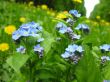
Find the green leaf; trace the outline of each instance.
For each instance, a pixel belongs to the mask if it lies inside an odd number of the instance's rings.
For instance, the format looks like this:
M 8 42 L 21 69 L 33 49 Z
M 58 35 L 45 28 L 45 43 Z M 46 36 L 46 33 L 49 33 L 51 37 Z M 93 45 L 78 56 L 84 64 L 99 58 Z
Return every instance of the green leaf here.
M 101 76 L 100 69 L 97 65 L 97 63 L 95 59 L 95 58 L 91 52 L 91 51 L 88 46 L 85 46 L 85 50 L 84 48 L 85 52 L 84 55 L 79 63 L 79 64 L 76 69 L 76 74 L 78 82 L 101 82 L 102 80 Z
M 29 57 L 30 56 L 26 55 L 25 55 L 18 54 L 14 55 L 8 58 L 6 62 L 17 72 L 19 73 L 20 72 L 20 68 L 25 64 Z
M 110 80 L 110 64 L 108 64 L 103 70 L 104 79 L 109 80 Z
M 36 75 L 37 73 L 36 77 L 42 79 L 43 79 L 56 78 L 52 72 L 52 71 L 45 69 L 39 69 L 41 70 L 37 70 Z
M 25 77 L 27 76 L 20 74 L 22 73 L 17 74 L 19 73 L 13 73 L 13 76 L 7 81 L 10 82 L 27 82 L 28 78 L 29 77 Z
M 100 44 L 100 40 L 99 35 L 100 34 L 96 33 L 92 32 L 94 33 L 89 34 L 91 35 L 85 36 L 83 40 L 84 40 L 83 43 L 84 44 L 88 43 L 92 43 L 94 46 L 95 44 L 95 46 Z
M 48 52 L 51 48 L 53 41 L 54 43 L 54 38 L 51 34 L 46 31 L 44 31 L 43 38 L 44 36 L 44 40 L 41 45 L 43 46 L 46 54 L 48 53 Z

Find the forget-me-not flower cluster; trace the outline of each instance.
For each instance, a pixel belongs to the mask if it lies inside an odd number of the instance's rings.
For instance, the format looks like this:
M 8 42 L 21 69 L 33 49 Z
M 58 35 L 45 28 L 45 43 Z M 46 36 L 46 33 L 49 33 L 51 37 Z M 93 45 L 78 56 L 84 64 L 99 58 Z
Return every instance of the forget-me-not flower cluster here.
M 67 33 L 72 40 L 76 39 L 80 39 L 81 36 L 74 33 L 73 34 L 73 29 L 72 31 L 71 27 L 67 27 L 67 25 L 62 22 L 60 22 L 56 25 L 56 29 L 60 32 L 59 33 L 63 34 Z
M 12 39 L 17 40 L 21 37 L 23 36 L 24 37 L 30 36 L 35 37 L 40 35 L 38 33 L 42 31 L 42 27 L 37 23 L 33 22 L 29 22 L 29 23 L 21 25 L 19 29 L 15 31 L 12 35 Z
M 82 47 L 83 46 L 75 45 L 77 44 L 72 44 L 67 46 L 69 47 L 67 48 L 66 48 L 64 53 L 60 56 L 62 56 L 62 58 L 67 59 L 68 58 L 72 59 L 73 62 L 76 63 L 78 62 L 82 55 L 83 50 L 84 51 Z M 77 55 L 77 53 L 78 53 L 78 54 Z
M 106 44 L 104 44 L 100 46 L 100 48 L 103 54 L 104 51 L 105 52 L 109 52 L 110 50 L 110 45 Z M 104 65 L 106 61 L 110 61 L 110 57 L 108 56 L 102 56 L 101 59 L 101 64 Z
M 12 34 L 12 39 L 14 39 L 16 41 L 20 40 L 19 38 L 21 37 L 30 37 L 31 36 L 31 37 L 37 37 L 38 38 L 40 35 L 39 34 L 42 31 L 42 27 L 39 25 L 39 23 L 35 23 L 35 22 L 30 22 L 26 24 L 22 24 L 18 30 L 17 30 Z M 40 44 L 38 44 L 37 45 L 33 47 L 33 50 L 34 52 L 37 52 L 38 55 L 41 57 L 41 56 L 43 56 L 43 51 L 44 51 L 43 47 L 40 46 Z M 22 53 L 22 54 L 25 53 L 26 50 L 26 48 L 24 48 L 23 46 L 20 46 L 19 48 L 16 49 L 16 51 Z M 39 43 L 41 42 L 44 40 L 44 38 L 40 38 L 35 41 Z M 38 36 L 38 37 L 37 36 Z

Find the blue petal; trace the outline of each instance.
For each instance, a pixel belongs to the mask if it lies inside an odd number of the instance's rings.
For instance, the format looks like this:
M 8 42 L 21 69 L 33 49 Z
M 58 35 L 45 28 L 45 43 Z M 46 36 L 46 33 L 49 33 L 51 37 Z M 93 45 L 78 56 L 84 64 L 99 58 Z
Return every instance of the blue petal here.
M 82 52 L 84 51 L 82 47 L 83 46 L 78 46 L 77 51 L 81 53 Z
M 70 57 L 70 56 L 69 52 L 66 52 L 60 56 L 62 56 L 62 58 L 66 58 Z
M 21 36 L 20 32 L 19 31 L 18 29 L 17 31 L 15 31 L 12 35 L 12 39 L 15 40 L 19 39 Z
M 45 39 L 43 38 L 41 38 L 37 40 L 37 42 L 41 42 Z
M 100 45 L 100 49 L 107 51 L 110 51 L 110 45 L 106 44 L 105 44 L 101 46 Z
M 76 17 L 80 17 L 81 15 L 80 13 L 79 15 L 77 10 L 71 10 L 68 12 Z
M 41 44 L 36 44 L 38 45 L 34 46 L 34 51 L 41 52 L 42 52 L 43 49 L 44 51 L 44 48 L 39 45 Z
M 63 34 L 67 32 L 67 28 L 62 27 L 62 28 L 59 29 L 59 32 Z
M 21 46 L 15 50 L 17 50 L 17 52 L 24 53 L 25 53 L 25 49 L 26 50 L 23 46 Z

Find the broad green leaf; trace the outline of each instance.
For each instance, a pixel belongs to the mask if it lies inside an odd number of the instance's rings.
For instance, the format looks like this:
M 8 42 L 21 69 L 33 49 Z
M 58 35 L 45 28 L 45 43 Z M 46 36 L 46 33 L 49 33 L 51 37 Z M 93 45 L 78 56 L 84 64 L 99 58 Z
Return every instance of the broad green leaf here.
M 15 55 L 14 55 L 8 58 L 6 62 L 17 72 L 19 72 L 21 67 L 25 64 L 29 57 L 30 56 L 26 55 L 17 54 Z
M 76 69 L 76 74 L 78 82 L 101 82 L 102 80 L 100 71 L 98 65 L 97 67 L 97 63 L 95 59 L 95 58 L 91 52 L 91 51 L 88 46 L 85 47 L 85 51 L 84 55 L 79 63 L 78 67 Z
M 43 46 L 46 54 L 48 53 L 48 52 L 51 48 L 53 41 L 54 43 L 54 38 L 51 34 L 46 31 L 44 31 L 43 38 L 44 36 L 44 40 L 41 45 Z

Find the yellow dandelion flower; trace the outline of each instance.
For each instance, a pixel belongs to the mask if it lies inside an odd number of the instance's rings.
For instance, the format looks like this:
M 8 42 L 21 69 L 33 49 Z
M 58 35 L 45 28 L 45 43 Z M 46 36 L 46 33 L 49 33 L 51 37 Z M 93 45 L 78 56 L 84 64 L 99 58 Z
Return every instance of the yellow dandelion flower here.
M 47 10 L 48 8 L 48 6 L 44 4 L 42 6 L 41 4 L 41 8 L 44 10 Z
M 24 17 L 20 17 L 19 21 L 23 23 L 26 22 L 26 18 Z
M 74 2 L 78 3 L 82 3 L 82 0 L 71 0 Z
M 61 19 L 67 18 L 66 17 L 64 14 L 60 13 L 59 13 L 56 18 Z
M 67 11 L 63 11 L 65 12 L 58 13 L 56 17 L 56 18 L 61 19 L 67 18 L 67 16 L 65 16 L 69 13 Z
M 16 30 L 16 27 L 13 25 L 8 25 L 10 26 L 5 27 L 4 31 L 6 31 L 4 32 L 10 35 Z
M 9 45 L 6 43 L 1 43 L 0 46 L 0 51 L 7 51 L 9 49 Z
M 101 17 L 100 16 L 96 16 L 96 19 L 100 19 Z

